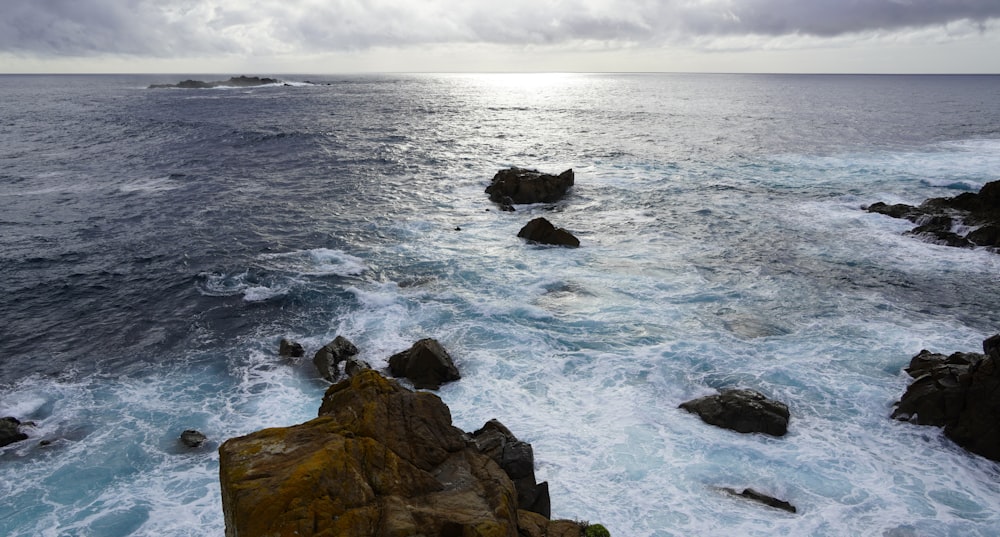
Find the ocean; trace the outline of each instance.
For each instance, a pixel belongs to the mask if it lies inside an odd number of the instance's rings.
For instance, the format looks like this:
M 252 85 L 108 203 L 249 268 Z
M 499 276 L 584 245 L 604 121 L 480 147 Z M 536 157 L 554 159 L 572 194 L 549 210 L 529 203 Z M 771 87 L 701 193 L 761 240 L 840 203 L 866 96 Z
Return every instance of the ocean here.
M 196 536 L 224 534 L 216 447 L 226 439 L 267 427 L 292 425 L 315 417 L 325 386 L 308 357 L 338 334 L 350 339 L 374 368 L 424 336 L 440 340 L 464 376 L 438 392 L 464 431 L 496 418 L 534 447 L 538 479 L 550 482 L 553 516 L 602 523 L 616 536 L 992 536 L 1000 533 L 1000 466 L 957 447 L 938 430 L 888 419 L 910 380 L 902 369 L 917 351 L 978 351 L 982 340 L 1000 331 L 1000 255 L 983 249 L 956 249 L 904 235 L 910 224 L 860 209 L 876 201 L 911 203 L 974 190 L 1000 177 L 1000 77 L 670 74 L 447 74 L 280 77 L 290 85 L 192 90 L 146 88 L 189 76 L 0 76 L 0 415 L 34 421 L 29 440 L 0 449 L 0 534 L 8 536 Z M 790 406 L 788 436 L 743 435 L 711 426 L 677 407 L 684 401 L 729 387 L 752 388 Z M 510 165 L 576 174 L 576 184 L 562 201 L 501 212 L 483 192 L 495 172 Z M 582 243 L 578 250 L 526 244 L 515 235 L 537 215 L 571 231 Z M 794 503 L 796 515 L 732 497 L 720 488 L 751 488 Z M 188 451 L 177 444 L 180 431 L 194 428 L 209 436 L 208 447 Z M 281 337 L 302 342 L 307 358 L 290 361 L 277 353 Z

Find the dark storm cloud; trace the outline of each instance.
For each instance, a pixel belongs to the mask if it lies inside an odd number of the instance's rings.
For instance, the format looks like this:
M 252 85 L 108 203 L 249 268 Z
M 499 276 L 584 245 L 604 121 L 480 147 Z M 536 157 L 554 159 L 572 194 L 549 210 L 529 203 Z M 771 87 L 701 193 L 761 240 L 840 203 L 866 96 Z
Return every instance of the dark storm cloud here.
M 83 56 L 109 54 L 168 57 L 225 53 L 301 53 L 440 43 L 556 44 L 583 41 L 657 44 L 720 36 L 762 35 L 767 36 L 802 35 L 829 37 L 868 31 L 886 31 L 942 25 L 962 20 L 983 24 L 1000 16 L 1000 0 L 557 0 L 507 0 L 501 3 L 472 0 L 258 0 L 254 2 L 223 0 L 0 0 L 0 51 L 55 56 Z

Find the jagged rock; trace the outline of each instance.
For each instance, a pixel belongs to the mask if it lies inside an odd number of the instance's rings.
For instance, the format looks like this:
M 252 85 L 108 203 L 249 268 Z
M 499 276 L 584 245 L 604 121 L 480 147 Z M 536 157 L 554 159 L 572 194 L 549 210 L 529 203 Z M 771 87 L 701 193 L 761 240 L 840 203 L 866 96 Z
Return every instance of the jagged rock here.
M 534 219 L 529 222 L 519 231 L 518 236 L 532 242 L 551 245 L 574 247 L 580 246 L 580 241 L 568 231 L 562 228 L 557 228 L 544 218 L 540 217 Z
M 355 357 L 349 357 L 345 363 L 345 373 L 348 377 L 352 377 L 364 370 L 372 369 L 369 364 Z
M 4 417 L 0 419 L 0 447 L 21 441 L 27 439 L 29 436 L 20 430 L 22 422 L 14 417 Z
M 780 509 L 792 513 L 797 513 L 797 508 L 785 500 L 781 500 L 772 496 L 761 493 L 751 488 L 747 488 L 738 493 L 735 489 L 724 487 L 721 489 L 730 494 L 752 500 L 774 508 Z
M 1000 247 L 1000 181 L 993 181 L 983 186 L 978 193 L 966 192 L 951 198 L 930 198 L 917 207 L 903 204 L 888 205 L 882 202 L 875 203 L 867 207 L 867 211 L 909 220 L 918 226 L 908 234 L 921 236 L 933 242 L 956 247 L 970 247 L 975 246 Z
M 175 84 L 154 84 L 149 86 L 149 89 L 171 88 L 192 89 L 204 89 L 220 87 L 249 87 L 265 85 L 276 84 L 281 80 L 270 78 L 239 76 L 223 81 L 212 81 L 208 82 L 188 79 Z
M 771 400 L 756 391 L 745 389 L 722 390 L 719 394 L 695 399 L 681 404 L 680 408 L 699 415 L 706 423 L 744 433 L 759 432 L 775 436 L 782 436 L 786 433 L 790 414 L 787 406 L 783 403 Z
M 356 346 L 344 337 L 338 335 L 335 339 L 323 347 L 314 355 L 313 362 L 317 369 L 324 378 L 331 382 L 336 382 L 340 376 L 340 364 L 359 352 Z
M 332 536 L 459 535 L 517 537 L 517 512 L 514 485 L 494 462 L 467 443 L 463 432 L 451 425 L 450 411 L 438 397 L 426 392 L 413 392 L 369 369 L 328 389 L 317 419 L 294 427 L 264 430 L 225 442 L 220 449 L 220 471 L 227 536 L 253 537 L 269 535 Z
M 535 170 L 514 167 L 507 169 L 501 170 L 496 173 L 486 191 L 491 200 L 501 205 L 502 210 L 513 210 L 512 204 L 551 203 L 559 200 L 574 183 L 575 177 L 572 169 L 568 169 L 558 175 L 545 174 Z
M 954 353 L 948 356 L 923 350 L 911 359 L 906 371 L 914 379 L 892 412 L 893 418 L 923 425 L 943 426 L 945 435 L 967 450 L 1000 462 L 1000 366 L 1000 334 L 983 341 L 984 354 L 972 353 Z
M 534 472 L 533 450 L 530 444 L 519 440 L 498 420 L 493 419 L 489 421 L 480 429 L 472 433 L 472 438 L 480 452 L 488 456 L 501 467 L 513 482 L 517 491 L 518 508 L 540 514 L 547 518 L 551 517 L 551 506 L 547 482 L 537 483 Z
M 303 357 L 305 352 L 303 346 L 297 342 L 282 338 L 279 345 L 279 356 L 288 357 Z
M 883 202 L 876 202 L 865 209 L 869 212 L 881 214 L 900 219 L 906 219 L 915 218 L 920 214 L 916 207 L 904 204 L 900 204 L 888 205 Z
M 199 431 L 190 429 L 182 432 L 180 436 L 180 440 L 186 447 L 196 448 L 201 446 L 207 439 L 205 435 Z
M 451 357 L 437 341 L 431 338 L 426 338 L 418 341 L 408 350 L 395 354 L 389 358 L 390 371 L 393 376 L 408 378 L 417 389 L 438 389 L 443 383 L 461 379 L 460 374 Z

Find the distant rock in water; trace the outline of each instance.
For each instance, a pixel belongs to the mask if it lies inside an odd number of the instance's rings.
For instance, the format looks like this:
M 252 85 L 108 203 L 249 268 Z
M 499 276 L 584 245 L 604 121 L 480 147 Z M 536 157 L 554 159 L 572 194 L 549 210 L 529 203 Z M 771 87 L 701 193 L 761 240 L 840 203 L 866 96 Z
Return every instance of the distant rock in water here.
M 681 404 L 680 408 L 696 414 L 707 423 L 742 433 L 758 432 L 780 437 L 786 434 L 790 415 L 787 405 L 769 399 L 756 391 L 745 389 L 724 390 L 717 394 L 692 400 Z
M 192 89 L 203 89 L 221 87 L 249 87 L 276 84 L 281 83 L 279 79 L 255 77 L 240 76 L 238 77 L 233 77 L 225 81 L 215 81 L 207 82 L 196 80 L 184 80 L 176 84 L 154 84 L 149 86 L 149 89 L 171 88 Z
M 390 371 L 393 376 L 408 378 L 417 389 L 437 389 L 444 383 L 461 379 L 460 374 L 451 357 L 437 340 L 430 338 L 426 338 L 418 341 L 408 350 L 395 354 L 389 358 Z
M 369 369 L 328 388 L 316 419 L 292 427 L 266 429 L 227 441 L 220 447 L 219 465 L 226 536 L 259 537 L 275 535 L 320 536 L 382 536 L 581 537 L 581 524 L 571 521 L 551 521 L 539 514 L 518 509 L 516 487 L 507 474 L 462 431 L 452 425 L 449 408 L 434 394 L 409 390 Z
M 545 218 L 539 217 L 530 221 L 519 231 L 518 236 L 532 242 L 543 244 L 570 247 L 579 247 L 580 243 L 579 239 L 563 228 L 557 228 Z
M 500 204 L 504 210 L 512 210 L 511 204 L 552 203 L 560 199 L 574 183 L 575 177 L 572 169 L 568 169 L 558 175 L 553 175 L 542 173 L 536 170 L 514 167 L 498 171 L 485 191 L 489 196 L 490 200 Z
M 895 218 L 906 219 L 918 225 L 907 233 L 922 237 L 936 243 L 957 247 L 985 246 L 995 250 L 1000 247 L 1000 181 L 993 181 L 983 186 L 978 193 L 967 192 L 951 198 L 931 198 L 917 206 L 902 204 L 889 205 L 880 201 L 865 208 L 868 212 L 882 214 Z
M 4 446 L 27 439 L 29 436 L 20 430 L 22 422 L 14 417 L 5 417 L 0 419 L 0 447 Z
M 956 352 L 948 356 L 923 350 L 911 359 L 906 371 L 914 379 L 891 414 L 893 418 L 922 425 L 944 426 L 945 435 L 967 450 L 1000 462 L 1000 334 L 983 341 L 984 354 Z

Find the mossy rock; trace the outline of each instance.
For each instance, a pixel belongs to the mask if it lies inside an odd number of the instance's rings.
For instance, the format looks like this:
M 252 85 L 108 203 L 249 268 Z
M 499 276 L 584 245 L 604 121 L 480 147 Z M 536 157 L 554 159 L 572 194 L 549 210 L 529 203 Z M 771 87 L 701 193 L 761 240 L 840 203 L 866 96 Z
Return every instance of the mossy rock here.
M 593 524 L 585 527 L 583 533 L 583 537 L 610 537 L 610 533 L 603 525 L 599 524 Z

